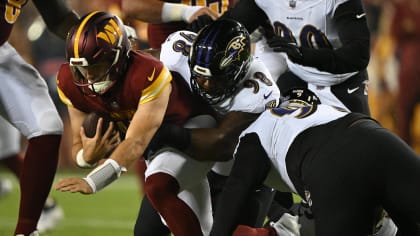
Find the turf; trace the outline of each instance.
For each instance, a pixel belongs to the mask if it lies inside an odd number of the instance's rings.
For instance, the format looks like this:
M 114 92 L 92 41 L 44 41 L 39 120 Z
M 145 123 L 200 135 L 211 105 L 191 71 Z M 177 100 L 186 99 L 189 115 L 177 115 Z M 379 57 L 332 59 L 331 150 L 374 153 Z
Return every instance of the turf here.
M 65 215 L 63 220 L 57 226 L 55 230 L 40 235 L 43 236 L 106 236 L 122 236 L 133 235 L 133 228 L 142 197 L 137 179 L 134 174 L 127 174 L 120 177 L 117 181 L 100 192 L 93 195 L 85 195 L 79 194 L 63 193 L 52 190 L 50 195 L 54 197 L 62 207 Z M 0 198 L 0 235 L 5 236 L 13 235 L 14 230 L 18 213 L 19 195 L 19 187 L 16 179 L 6 171 L 0 169 L 0 176 L 13 180 L 13 191 L 8 195 Z M 84 172 L 77 172 L 59 171 L 54 182 L 55 184 L 58 179 L 67 176 L 84 176 Z

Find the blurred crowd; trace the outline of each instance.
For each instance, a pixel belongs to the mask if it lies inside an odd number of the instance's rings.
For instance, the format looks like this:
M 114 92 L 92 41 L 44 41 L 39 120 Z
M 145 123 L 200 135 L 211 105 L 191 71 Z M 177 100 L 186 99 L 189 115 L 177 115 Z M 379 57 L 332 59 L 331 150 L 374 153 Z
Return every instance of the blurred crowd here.
M 386 127 L 394 131 L 420 154 L 420 119 L 415 117 L 420 116 L 420 109 L 417 105 L 420 100 L 420 36 L 420 24 L 416 24 L 420 19 L 420 0 L 364 0 L 365 8 L 372 37 L 371 46 L 371 59 L 368 67 L 369 75 L 369 100 L 373 117 Z M 27 6 L 22 13 L 9 41 L 21 54 L 25 59 L 36 67 L 47 81 L 52 96 L 65 124 L 65 134 L 69 127 L 66 107 L 60 102 L 56 91 L 55 76 L 60 64 L 65 62 L 64 42 L 56 36 L 49 32 L 34 6 Z M 92 0 L 88 1 L 74 0 L 67 0 L 71 5 L 81 16 L 93 10 L 109 11 L 121 17 L 129 25 L 136 29 L 139 39 L 137 46 L 141 49 L 148 48 L 146 24 L 142 22 L 125 18 L 121 12 L 119 0 Z M 59 166 L 70 167 L 75 166 L 71 158 L 71 137 L 64 135 L 62 141 Z
M 371 52 L 372 57 L 368 68 L 370 77 L 370 87 L 369 94 L 371 102 L 372 115 L 384 125 L 388 128 L 394 131 L 419 153 L 420 149 L 420 125 L 417 118 L 419 111 L 417 104 L 420 102 L 420 79 L 419 75 L 420 25 L 416 24 L 420 19 L 420 2 L 417 0 L 366 0 L 365 5 L 372 35 Z

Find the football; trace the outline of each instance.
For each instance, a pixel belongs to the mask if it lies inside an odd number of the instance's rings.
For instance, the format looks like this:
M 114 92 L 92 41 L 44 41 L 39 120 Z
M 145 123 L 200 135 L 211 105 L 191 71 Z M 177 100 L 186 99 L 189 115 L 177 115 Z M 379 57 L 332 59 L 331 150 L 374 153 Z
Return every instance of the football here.
M 111 119 L 108 115 L 95 113 L 89 113 L 85 119 L 82 125 L 83 129 L 84 127 L 85 134 L 87 137 L 92 138 L 95 136 L 96 132 L 97 125 L 99 118 L 103 117 L 103 123 L 101 132 L 104 134 L 108 128 L 111 121 Z

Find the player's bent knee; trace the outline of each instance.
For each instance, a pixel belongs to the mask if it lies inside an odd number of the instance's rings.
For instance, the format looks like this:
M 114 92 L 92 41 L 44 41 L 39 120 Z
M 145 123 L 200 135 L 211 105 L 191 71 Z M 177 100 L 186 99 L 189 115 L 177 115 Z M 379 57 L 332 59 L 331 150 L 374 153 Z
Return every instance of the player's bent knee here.
M 149 198 L 152 203 L 153 201 L 154 205 L 162 201 L 167 198 L 168 195 L 174 195 L 175 193 L 175 197 L 178 193 L 180 188 L 178 183 L 176 179 L 173 177 L 165 173 L 158 173 L 150 176 L 146 178 L 145 187 L 144 185 L 145 192 Z

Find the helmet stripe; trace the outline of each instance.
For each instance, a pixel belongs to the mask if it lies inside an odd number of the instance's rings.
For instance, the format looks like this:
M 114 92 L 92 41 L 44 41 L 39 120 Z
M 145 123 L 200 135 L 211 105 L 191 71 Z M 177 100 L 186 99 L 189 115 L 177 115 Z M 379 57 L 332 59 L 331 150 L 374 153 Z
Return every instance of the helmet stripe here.
M 78 29 L 77 30 L 74 40 L 74 56 L 75 58 L 79 58 L 79 44 L 80 36 L 84 27 L 92 16 L 99 12 L 100 11 L 93 11 L 93 12 L 86 16 L 80 24 Z
M 200 64 L 202 66 L 204 66 L 210 63 L 210 53 L 206 52 L 202 52 L 213 45 L 216 37 L 218 33 L 217 32 L 213 33 L 214 32 L 209 32 L 200 45 L 204 47 L 199 47 L 199 51 L 196 58 L 196 64 Z M 206 55 L 206 56 L 204 63 L 206 64 L 202 65 L 199 62 L 201 60 L 202 54 Z M 208 38 L 213 37 L 210 39 Z M 214 30 L 216 30 L 215 28 Z M 209 41 L 211 42 L 208 42 Z
M 211 45 L 210 49 L 211 48 L 212 48 L 214 44 L 216 37 L 217 39 L 218 32 L 215 32 L 213 36 L 210 41 L 209 45 Z M 210 62 L 212 58 L 210 57 L 214 56 L 209 53 L 206 54 L 205 62 L 206 64 L 210 64 Z

